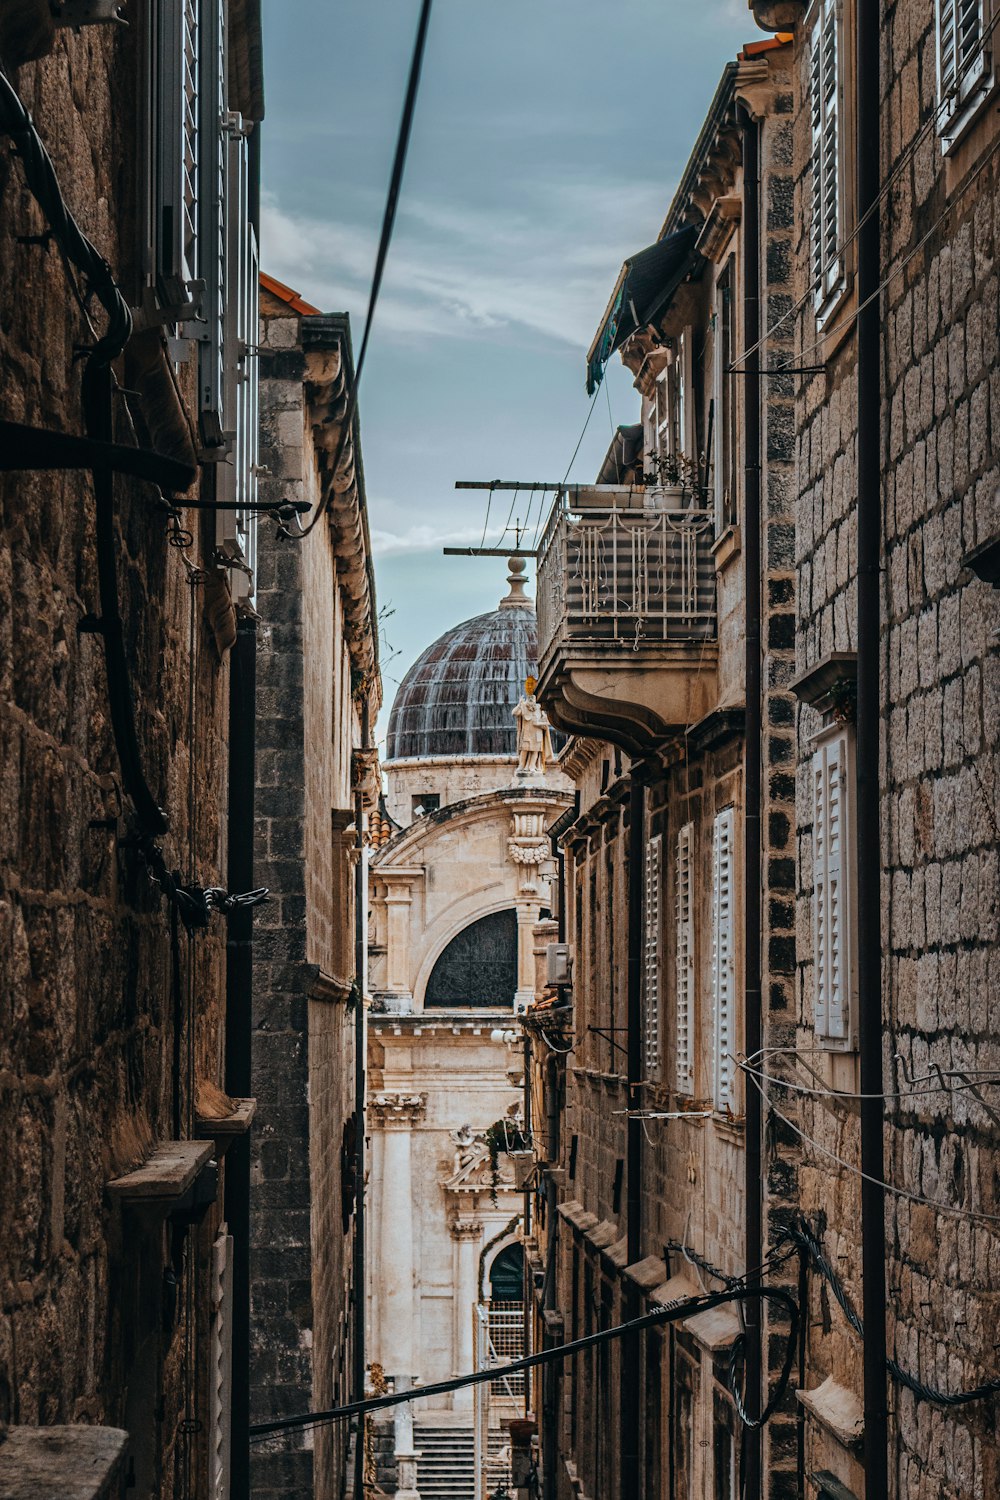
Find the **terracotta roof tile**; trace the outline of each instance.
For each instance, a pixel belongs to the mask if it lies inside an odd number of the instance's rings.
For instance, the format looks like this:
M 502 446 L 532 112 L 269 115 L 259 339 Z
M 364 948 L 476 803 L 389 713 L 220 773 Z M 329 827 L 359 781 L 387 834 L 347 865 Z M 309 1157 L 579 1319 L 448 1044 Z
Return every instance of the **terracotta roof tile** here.
M 303 299 L 298 292 L 261 270 L 259 278 L 261 287 L 289 306 L 294 311 L 303 315 L 321 315 L 321 310 Z

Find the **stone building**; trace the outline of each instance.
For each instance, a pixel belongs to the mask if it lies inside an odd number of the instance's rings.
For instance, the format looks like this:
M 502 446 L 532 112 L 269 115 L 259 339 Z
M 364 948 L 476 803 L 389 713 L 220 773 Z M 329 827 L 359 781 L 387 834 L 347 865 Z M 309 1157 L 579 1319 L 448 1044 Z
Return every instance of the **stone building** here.
M 737 1064 L 743 1049 L 779 1045 L 792 1033 L 794 972 L 793 705 L 794 633 L 793 385 L 788 377 L 763 381 L 737 352 L 754 343 L 756 319 L 792 300 L 792 48 L 788 36 L 750 44 L 727 66 L 657 241 L 626 261 L 588 358 L 591 391 L 616 350 L 635 375 L 642 425 L 618 433 L 595 486 L 564 490 L 552 511 L 539 551 L 539 697 L 555 725 L 573 735 L 558 762 L 577 788 L 577 813 L 558 828 L 565 873 L 560 935 L 572 952 L 572 1016 L 543 1007 L 527 1019 L 552 1124 L 535 1142 L 548 1183 L 529 1250 L 543 1293 L 540 1324 L 555 1343 L 623 1322 L 653 1302 L 697 1295 L 713 1271 L 735 1278 L 762 1263 L 764 1187 L 772 1218 L 786 1212 L 795 1176 L 767 1181 L 758 1150 L 759 1122 Z M 672 1493 L 723 1500 L 740 1491 L 740 1463 L 766 1465 L 771 1494 L 787 1494 L 795 1435 L 787 1409 L 772 1418 L 757 1459 L 741 1429 L 726 1374 L 731 1348 L 742 1339 L 751 1403 L 761 1338 L 766 1371 L 788 1324 L 756 1334 L 749 1303 L 746 1337 L 736 1308 L 721 1308 L 580 1357 L 543 1385 L 540 1418 L 546 1494 L 651 1496 Z
M 358 420 L 334 469 L 353 368 L 347 315 L 321 315 L 289 288 L 265 275 L 260 310 L 263 496 L 328 510 L 306 537 L 297 538 L 297 524 L 261 526 L 258 549 L 256 876 L 270 887 L 272 899 L 259 918 L 254 957 L 253 1083 L 258 1103 L 253 1160 L 251 1281 L 253 1408 L 260 1420 L 304 1409 L 325 1409 L 352 1398 L 358 1378 L 353 1334 L 357 1117 L 356 1039 L 361 1019 L 365 887 L 359 876 L 366 813 L 375 805 L 376 771 L 370 731 L 381 702 L 372 564 Z M 334 1498 L 344 1492 L 347 1434 L 342 1423 L 298 1439 L 282 1439 L 255 1459 L 253 1490 L 261 1496 Z
M 246 826 L 227 792 L 245 777 L 229 728 L 247 721 L 230 664 L 253 592 L 255 465 L 255 197 L 251 147 L 262 112 L 259 9 L 250 0 L 134 6 L 127 25 L 97 24 L 102 9 L 13 0 L 0 13 L 0 446 L 0 967 L 0 1136 L 0 1492 L 115 1494 L 126 1478 L 135 1497 L 227 1495 L 246 1477 L 246 1414 L 236 1396 L 231 1351 L 245 1341 L 248 1308 L 234 1273 L 247 1251 L 245 1224 L 229 1220 L 242 1195 L 222 1153 L 249 1125 L 253 1102 L 226 1065 L 240 1014 L 227 1010 L 227 919 L 249 921 L 247 906 L 231 907 L 224 887 L 247 894 L 233 850 Z
M 763 1068 L 770 1117 L 797 1149 L 802 1214 L 871 1338 L 873 1306 L 896 1371 L 863 1370 L 861 1346 L 813 1263 L 808 1284 L 803 1475 L 808 1493 L 860 1496 L 881 1482 L 900 1500 L 950 1500 L 1000 1489 L 1000 1458 L 994 1402 L 943 1403 L 995 1379 L 997 1159 L 993 1089 L 975 1082 L 998 1076 L 991 968 L 998 938 L 997 681 L 998 412 L 997 81 L 992 8 L 903 1 L 896 6 L 753 5 L 761 25 L 794 26 L 797 295 L 781 333 L 794 334 L 796 451 L 798 943 L 795 1052 Z M 864 1093 L 876 1096 L 873 1176 L 891 1185 L 882 1204 L 862 1194 Z M 874 1040 L 874 1077 L 860 1060 L 866 1021 Z M 876 606 L 867 637 L 863 617 L 867 596 Z M 866 1243 L 876 1263 L 862 1274 Z
M 368 1068 L 368 1127 L 371 1143 L 369 1322 L 369 1355 L 390 1380 L 420 1385 L 468 1372 L 489 1357 L 489 1343 L 508 1357 L 523 1346 L 523 1269 L 518 1236 L 524 1204 L 509 1152 L 524 1148 L 522 1057 L 508 1045 L 514 1016 L 534 995 L 534 928 L 551 907 L 549 827 L 570 802 L 562 774 L 519 767 L 514 711 L 536 666 L 536 631 L 533 604 L 524 594 L 523 561 L 514 559 L 509 592 L 496 610 L 460 624 L 429 646 L 408 671 L 393 703 L 387 739 L 385 814 L 394 831 L 372 856 Z M 485 1406 L 469 1389 L 414 1407 L 414 1427 L 395 1425 L 396 1482 L 403 1488 L 411 1449 L 421 1453 L 415 1476 L 422 1499 L 480 1493 L 488 1459 L 502 1446 L 498 1402 L 516 1410 L 524 1383 Z M 481 1469 L 474 1487 L 476 1445 Z

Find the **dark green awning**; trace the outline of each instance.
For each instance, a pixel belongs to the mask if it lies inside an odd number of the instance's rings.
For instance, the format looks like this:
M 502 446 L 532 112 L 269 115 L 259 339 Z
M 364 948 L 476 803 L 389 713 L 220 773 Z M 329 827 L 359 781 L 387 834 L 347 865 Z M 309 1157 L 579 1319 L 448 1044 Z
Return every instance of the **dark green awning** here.
M 612 355 L 637 329 L 654 322 L 688 272 L 698 231 L 694 226 L 688 226 L 631 256 L 623 265 L 617 294 L 594 343 L 587 370 L 587 392 L 592 395 L 602 381 L 605 366 Z

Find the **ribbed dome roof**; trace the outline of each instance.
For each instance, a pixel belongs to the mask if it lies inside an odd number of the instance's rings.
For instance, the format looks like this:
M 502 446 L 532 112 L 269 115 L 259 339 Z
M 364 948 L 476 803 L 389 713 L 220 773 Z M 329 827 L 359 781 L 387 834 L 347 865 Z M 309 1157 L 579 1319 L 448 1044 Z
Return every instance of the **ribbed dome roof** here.
M 525 678 L 537 672 L 537 633 L 535 612 L 524 599 L 466 621 L 445 633 L 423 652 L 404 677 L 392 706 L 387 737 L 387 760 L 431 756 L 516 756 L 516 726 L 511 712 L 523 692 Z

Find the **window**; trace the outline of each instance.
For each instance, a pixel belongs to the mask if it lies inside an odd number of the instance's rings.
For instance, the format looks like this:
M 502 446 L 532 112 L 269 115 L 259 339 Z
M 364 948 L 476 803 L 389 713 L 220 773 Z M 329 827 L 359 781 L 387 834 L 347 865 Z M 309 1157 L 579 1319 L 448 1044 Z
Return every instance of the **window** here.
M 942 137 L 944 151 L 948 151 L 993 82 L 990 50 L 985 44 L 986 29 L 985 0 L 937 0 L 938 127 Z
M 729 371 L 734 359 L 735 345 L 734 330 L 736 285 L 735 260 L 731 257 L 717 283 L 715 318 L 715 506 L 717 535 L 736 523 L 738 518 L 737 503 L 738 484 L 737 459 L 739 450 L 736 430 L 737 404 L 734 398 L 734 376 Z
M 155 262 L 162 291 L 168 304 L 182 305 L 188 301 L 198 270 L 199 89 L 201 70 L 198 0 L 159 0 L 157 33 L 158 85 L 156 116 Z
M 411 807 L 414 818 L 436 812 L 440 806 L 440 794 L 426 792 L 412 797 Z
M 694 1088 L 694 1055 L 693 1040 L 695 975 L 692 886 L 693 825 L 689 822 L 680 829 L 677 839 L 675 880 L 676 932 L 676 1028 L 675 1051 L 675 1087 L 678 1094 L 691 1095 Z
M 661 859 L 662 839 L 659 834 L 648 839 L 645 852 L 644 907 L 644 979 L 643 990 L 644 1012 L 644 1065 L 645 1077 L 650 1080 L 659 1080 L 661 1063 L 660 1030 L 661 909 L 662 863 Z
M 714 1037 L 714 1078 L 713 1101 L 716 1109 L 729 1113 L 734 1111 L 735 1095 L 734 1080 L 735 1064 L 733 1058 L 736 1044 L 735 1027 L 735 931 L 734 914 L 735 856 L 735 828 L 734 809 L 729 807 L 716 814 L 713 832 L 712 975 Z
M 823 320 L 830 302 L 843 286 L 844 268 L 840 247 L 843 239 L 843 190 L 841 166 L 841 75 L 838 0 L 821 0 L 811 36 L 810 98 L 812 147 L 812 286 L 817 317 Z
M 812 758 L 813 843 L 814 866 L 812 906 L 814 961 L 814 1025 L 817 1042 L 832 1050 L 853 1050 L 855 1043 L 853 1032 L 853 939 L 854 905 L 851 881 L 853 858 L 850 804 L 852 748 L 849 729 L 840 728 L 817 747 Z
M 694 451 L 693 433 L 687 430 L 691 411 L 691 330 L 685 330 L 674 342 L 666 365 L 657 378 L 650 411 L 647 438 L 650 467 L 662 483 L 675 483 L 677 471 L 677 460 L 683 456 L 690 458 Z
M 427 985 L 424 1000 L 425 1007 L 452 1008 L 488 1007 L 509 1008 L 513 1005 L 517 982 L 517 952 L 518 938 L 516 914 L 512 909 L 488 915 L 474 922 L 456 935 L 437 959 Z

